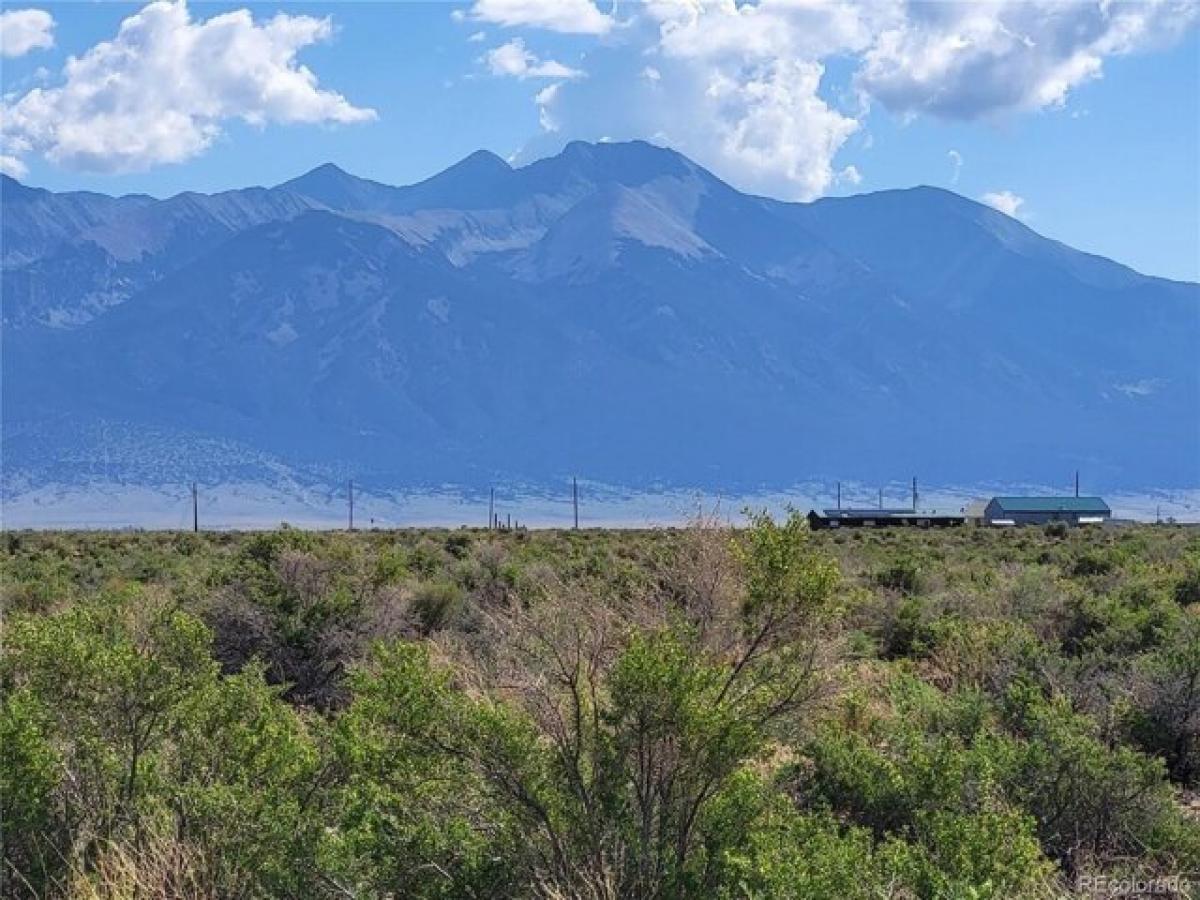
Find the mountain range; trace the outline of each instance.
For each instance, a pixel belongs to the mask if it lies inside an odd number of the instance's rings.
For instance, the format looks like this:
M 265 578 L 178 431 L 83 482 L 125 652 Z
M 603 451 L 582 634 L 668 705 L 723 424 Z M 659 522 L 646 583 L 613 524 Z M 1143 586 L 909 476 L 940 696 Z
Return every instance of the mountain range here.
M 914 473 L 937 482 L 1065 481 L 1080 468 L 1093 488 L 1200 486 L 1200 286 L 1154 278 L 1040 236 L 1018 220 L 945 190 L 921 187 L 793 204 L 741 193 L 678 153 L 642 142 L 577 144 L 519 169 L 482 150 L 420 184 L 394 188 L 325 165 L 275 187 L 156 198 L 42 191 L 3 176 L 0 182 L 0 275 L 3 281 L 3 490 L 100 478 L 131 483 L 355 477 L 373 486 L 558 482 L 574 473 L 609 484 L 730 490 L 821 477 L 902 478 Z

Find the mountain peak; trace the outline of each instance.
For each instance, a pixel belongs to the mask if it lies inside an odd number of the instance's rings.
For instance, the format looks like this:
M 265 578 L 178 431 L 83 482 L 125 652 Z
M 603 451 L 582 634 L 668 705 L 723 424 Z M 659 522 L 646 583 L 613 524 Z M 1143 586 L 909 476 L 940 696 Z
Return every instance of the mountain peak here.
M 316 167 L 307 174 L 312 175 L 319 175 L 322 177 L 354 177 L 333 162 L 326 162 Z
M 603 140 L 592 142 L 576 139 L 568 142 L 559 155 L 593 156 L 602 154 L 617 155 L 625 157 L 638 155 L 648 158 L 652 157 L 667 158 L 683 158 L 679 152 L 672 149 L 654 144 L 642 139 L 635 139 L 624 141 Z
M 570 141 L 558 155 L 533 162 L 519 170 L 527 178 L 539 184 L 559 182 L 563 179 L 581 179 L 595 183 L 610 182 L 635 187 L 659 177 L 682 177 L 703 171 L 680 153 L 639 140 L 624 142 L 596 142 Z
M 601 141 L 592 143 L 579 140 L 571 141 L 564 147 L 559 156 L 576 162 L 589 161 L 618 162 L 625 166 L 668 168 L 690 168 L 694 165 L 680 153 L 672 149 L 656 145 L 639 139 L 628 141 Z
M 479 149 L 448 168 L 412 186 L 401 189 L 405 195 L 404 204 L 410 208 L 450 208 L 480 208 L 504 202 L 512 190 L 514 171 L 506 161 L 488 150 Z
M 484 149 L 479 149 L 468 155 L 445 171 L 474 171 L 507 173 L 513 171 L 508 162 L 491 151 Z
M 810 203 L 813 208 L 846 208 L 868 206 L 879 212 L 888 211 L 910 217 L 920 215 L 939 217 L 948 215 L 965 218 L 999 227 L 1010 227 L 1025 232 L 1029 229 L 1015 217 L 1008 216 L 988 204 L 943 187 L 922 184 L 903 188 L 892 188 L 844 197 L 824 197 Z
M 327 162 L 298 177 L 278 185 L 282 189 L 309 198 L 333 209 L 369 208 L 375 205 L 375 198 L 379 193 L 393 190 L 384 185 L 352 175 L 333 163 Z
M 322 186 L 326 187 L 349 181 L 359 180 L 332 162 L 326 162 L 301 175 L 281 184 L 280 187 L 296 190 L 302 189 L 306 190 Z

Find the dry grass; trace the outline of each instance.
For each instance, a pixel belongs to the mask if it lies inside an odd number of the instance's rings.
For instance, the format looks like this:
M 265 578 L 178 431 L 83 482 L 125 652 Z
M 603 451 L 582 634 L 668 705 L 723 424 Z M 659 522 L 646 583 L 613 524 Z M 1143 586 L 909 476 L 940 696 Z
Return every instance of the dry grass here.
M 158 834 L 146 839 L 138 846 L 123 842 L 111 842 L 102 847 L 86 871 L 80 865 L 71 873 L 65 894 L 73 900 L 218 900 L 219 895 L 212 883 L 202 855 L 196 847 L 166 834 Z

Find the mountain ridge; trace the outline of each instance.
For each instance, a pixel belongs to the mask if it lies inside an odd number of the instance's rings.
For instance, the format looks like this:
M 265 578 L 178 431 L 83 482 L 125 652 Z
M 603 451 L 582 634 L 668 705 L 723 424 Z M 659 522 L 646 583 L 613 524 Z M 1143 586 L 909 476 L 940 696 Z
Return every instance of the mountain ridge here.
M 480 148 L 437 173 L 413 183 L 396 185 L 352 173 L 331 161 L 320 164 L 299 175 L 273 185 L 249 185 L 208 192 L 185 190 L 162 198 L 143 193 L 114 195 L 85 190 L 57 192 L 24 182 L 5 173 L 0 173 L 0 192 L 11 202 L 14 190 L 17 197 L 33 195 L 40 196 L 92 198 L 104 201 L 136 201 L 149 204 L 160 204 L 192 197 L 211 199 L 254 191 L 266 193 L 286 192 L 319 200 L 319 196 L 310 188 L 306 190 L 303 185 L 310 177 L 331 174 L 344 182 L 392 192 L 418 188 L 453 172 L 478 157 L 489 158 L 510 173 L 517 173 L 558 157 L 535 160 L 516 168 L 492 151 Z M 921 183 L 905 187 L 895 187 L 849 195 L 824 197 L 809 201 L 783 201 L 763 195 L 748 194 L 743 196 L 783 207 L 817 207 L 868 198 L 879 198 L 895 195 L 931 195 L 951 198 L 968 208 L 1000 219 L 1044 241 L 1083 256 L 1126 270 L 1140 277 L 1182 285 L 1197 285 L 1195 282 L 1142 272 L 1131 265 L 1094 252 L 1076 249 L 1063 241 L 1043 235 L 1023 222 L 988 205 L 941 186 Z M 620 147 L 627 145 L 642 145 L 679 158 L 727 188 L 727 184 L 675 151 L 643 141 L 589 143 L 584 141 L 570 141 L 560 156 L 573 148 Z
M 18 196 L 32 194 L 59 197 L 83 197 L 114 201 L 138 201 L 159 204 L 190 196 L 213 198 L 252 191 L 271 193 L 282 191 L 307 196 L 300 185 L 311 176 L 333 173 L 349 182 L 394 191 L 403 191 L 434 182 L 477 158 L 489 159 L 511 173 L 518 173 L 581 150 L 601 148 L 644 147 L 680 160 L 730 190 L 734 190 L 710 172 L 697 165 L 676 151 L 641 140 L 622 142 L 589 142 L 576 140 L 567 143 L 559 156 L 537 159 L 516 168 L 494 152 L 484 149 L 476 150 L 444 169 L 416 182 L 396 185 L 352 173 L 331 161 L 324 162 L 299 175 L 273 185 L 247 185 L 208 192 L 182 191 L 162 198 L 143 193 L 112 195 L 94 191 L 80 190 L 57 192 L 35 185 L 30 185 L 6 173 L 0 173 L 0 192 L 11 202 L 15 190 Z M 747 194 L 742 196 L 784 207 L 816 207 L 869 198 L 879 198 L 895 195 L 930 195 L 952 198 L 966 207 L 995 217 L 1035 236 L 1040 240 L 1065 248 L 1071 252 L 1119 267 L 1144 278 L 1184 285 L 1197 285 L 1195 282 L 1142 272 L 1131 265 L 1094 252 L 1076 249 L 1063 241 L 1043 235 L 1023 222 L 981 202 L 939 185 L 920 183 L 909 186 L 885 188 L 856 194 L 823 197 L 810 201 L 783 201 L 763 195 Z
M 992 208 L 928 185 L 796 204 L 740 193 L 679 153 L 644 143 L 571 143 L 558 155 L 517 168 L 483 150 L 414 185 L 392 187 L 325 164 L 279 185 L 157 199 L 56 193 L 0 181 L 3 216 L 5 456 L 24 479 L 78 480 L 104 422 L 225 441 L 312 471 L 349 470 L 392 484 L 554 479 L 575 470 L 614 484 L 777 485 L 819 473 L 868 478 L 916 468 L 959 480 L 1044 480 L 1066 467 L 1086 467 L 1102 486 L 1200 485 L 1200 378 L 1189 363 L 1200 340 L 1200 286 L 1151 277 L 1053 241 Z

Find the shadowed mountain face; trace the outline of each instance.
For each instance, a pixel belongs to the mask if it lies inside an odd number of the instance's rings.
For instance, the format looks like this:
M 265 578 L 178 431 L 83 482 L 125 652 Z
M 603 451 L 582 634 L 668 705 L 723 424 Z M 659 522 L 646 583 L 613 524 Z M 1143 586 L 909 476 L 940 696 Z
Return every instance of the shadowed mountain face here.
M 1042 238 L 1015 220 L 948 192 L 925 187 L 796 205 L 743 195 L 677 153 L 637 143 L 569 146 L 559 155 L 518 169 L 483 151 L 420 184 L 397 188 L 357 178 L 329 164 L 275 188 L 157 199 L 52 193 L 2 181 L 4 487 L 105 477 L 149 483 L 203 479 L 270 479 L 285 469 L 321 479 L 353 475 L 381 488 L 448 482 L 478 486 L 498 477 L 548 483 L 573 472 L 630 488 L 665 483 L 713 490 L 786 485 L 809 477 L 885 478 L 918 472 L 933 481 L 1058 481 L 1082 467 L 1096 489 L 1200 485 L 1200 286 L 1155 279 Z

